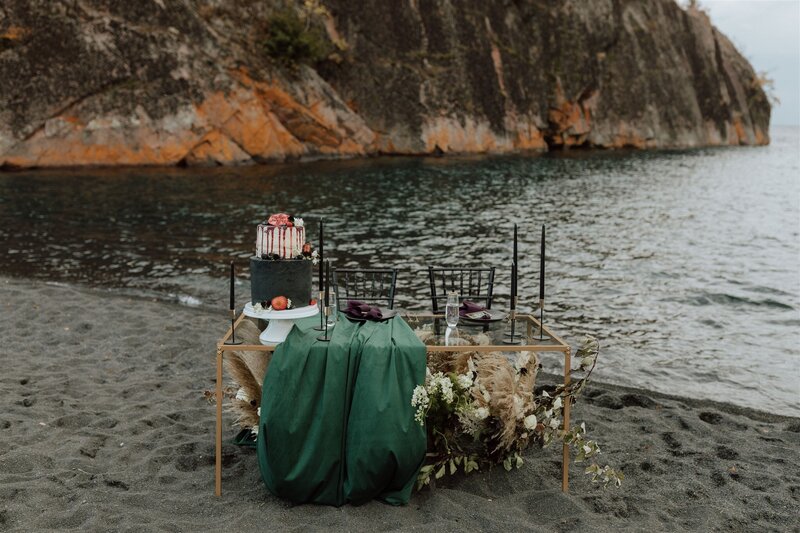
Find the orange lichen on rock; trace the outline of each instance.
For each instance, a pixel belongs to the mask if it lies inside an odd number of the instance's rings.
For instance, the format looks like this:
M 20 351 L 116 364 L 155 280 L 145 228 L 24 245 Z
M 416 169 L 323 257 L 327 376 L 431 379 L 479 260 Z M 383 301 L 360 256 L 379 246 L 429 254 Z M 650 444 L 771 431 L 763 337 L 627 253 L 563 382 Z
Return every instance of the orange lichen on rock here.
M 754 134 L 757 145 L 768 145 L 770 141 L 769 136 L 765 134 L 763 130 L 758 127 L 754 127 Z
M 507 151 L 513 147 L 507 138 L 499 138 L 491 129 L 488 123 L 484 121 L 476 121 L 469 117 L 462 120 L 450 117 L 438 117 L 426 121 L 423 126 L 422 139 L 427 153 L 433 153 L 437 148 L 445 152 L 464 153 L 475 153 L 499 151 Z
M 282 88 L 274 84 L 253 80 L 245 70 L 241 69 L 233 72 L 238 80 L 247 87 L 252 88 L 280 121 L 287 131 L 300 142 L 308 144 L 319 149 L 334 148 L 342 145 L 343 136 L 336 131 L 337 127 L 322 113 L 314 105 L 308 106 L 302 105 Z M 363 147 L 356 150 L 349 146 L 350 153 L 364 153 Z
M 586 142 L 591 130 L 591 110 L 597 101 L 598 95 L 597 91 L 586 91 L 574 99 L 566 98 L 563 91 L 560 81 L 556 83 L 555 105 L 550 107 L 547 118 L 548 122 L 548 136 L 551 140 L 551 144 L 567 147 L 581 145 Z
M 22 167 L 39 166 L 170 165 L 182 162 L 189 164 L 239 164 L 254 160 L 280 160 L 315 153 L 330 155 L 360 155 L 374 149 L 374 135 L 360 123 L 353 126 L 358 135 L 339 125 L 337 115 L 319 100 L 305 107 L 276 84 L 253 81 L 245 73 L 238 78 L 243 82 L 227 90 L 208 93 L 199 103 L 185 107 L 158 120 L 135 120 L 129 117 L 111 115 L 85 120 L 77 113 L 49 118 L 38 132 L 12 149 L 0 163 Z
M 632 125 L 625 122 L 619 122 L 610 143 L 604 147 L 609 148 L 633 148 L 642 149 L 655 146 L 655 141 L 649 141 L 643 137 Z
M 198 117 L 209 125 L 221 131 L 251 156 L 266 159 L 283 159 L 289 156 L 301 155 L 305 151 L 301 143 L 285 129 L 278 119 L 269 111 L 270 107 L 259 94 L 249 89 L 238 88 L 227 93 L 217 92 L 210 95 L 197 107 Z
M 733 127 L 736 134 L 736 139 L 738 144 L 743 145 L 749 144 L 743 123 L 740 116 L 734 114 L 733 121 Z
M 142 142 L 146 140 L 147 135 L 137 137 L 136 141 L 108 136 L 107 142 L 87 142 L 77 130 L 71 134 L 58 138 L 37 138 L 26 143 L 24 150 L 15 150 L 7 155 L 2 163 L 10 166 L 27 167 L 94 166 L 123 165 L 127 166 L 146 165 L 173 165 L 179 162 L 190 146 L 184 141 L 167 140 L 154 147 Z
M 518 127 L 516 131 L 516 136 L 514 140 L 514 148 L 521 150 L 547 150 L 547 144 L 542 133 L 539 129 L 534 126 L 529 124 L 527 127 Z
M 0 31 L 0 40 L 5 40 L 16 41 L 21 40 L 27 36 L 31 32 L 27 28 L 16 26 L 12 26 Z
M 200 143 L 196 145 L 186 157 L 185 162 L 192 165 L 230 164 L 243 163 L 251 160 L 251 156 L 232 140 L 228 137 L 218 131 L 211 131 L 203 137 Z

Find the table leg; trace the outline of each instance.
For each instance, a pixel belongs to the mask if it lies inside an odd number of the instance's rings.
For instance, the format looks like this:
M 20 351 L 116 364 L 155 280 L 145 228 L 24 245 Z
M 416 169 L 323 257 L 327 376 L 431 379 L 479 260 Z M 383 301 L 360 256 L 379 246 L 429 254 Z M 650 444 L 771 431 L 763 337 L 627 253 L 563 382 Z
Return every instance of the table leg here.
M 222 375 L 223 353 L 219 347 L 216 354 L 216 440 L 215 463 L 215 496 L 221 496 L 221 477 L 222 455 L 222 405 L 223 401 L 222 392 Z
M 569 461 L 570 457 L 569 445 L 564 442 L 562 453 L 562 492 L 567 493 L 569 489 Z M 568 346 L 564 354 L 565 358 L 564 367 L 564 385 L 567 386 L 570 384 L 571 376 L 571 356 L 570 349 Z M 564 403 L 563 412 L 563 416 L 564 432 L 569 431 L 570 425 L 570 414 L 571 402 L 568 398 Z

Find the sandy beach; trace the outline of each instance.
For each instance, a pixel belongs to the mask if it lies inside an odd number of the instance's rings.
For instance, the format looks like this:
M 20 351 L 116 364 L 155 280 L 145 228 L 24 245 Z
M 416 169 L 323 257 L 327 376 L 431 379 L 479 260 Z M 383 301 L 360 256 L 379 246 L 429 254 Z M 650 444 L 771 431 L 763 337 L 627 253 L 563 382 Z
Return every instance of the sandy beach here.
M 620 468 L 627 477 L 622 487 L 602 489 L 589 483 L 580 465 L 572 466 L 570 495 L 560 492 L 560 448 L 530 449 L 522 469 L 508 473 L 501 468 L 446 480 L 433 489 L 416 493 L 407 507 L 393 507 L 376 502 L 357 507 L 293 506 L 269 494 L 261 481 L 254 450 L 225 445 L 222 498 L 213 497 L 214 409 L 202 395 L 214 386 L 214 343 L 226 328 L 226 314 L 127 297 L 109 291 L 0 278 L 0 325 L 2 410 L 0 414 L 0 530 L 171 531 L 345 530 L 534 531 L 800 531 L 800 419 L 731 406 L 593 383 L 572 413 L 602 446 L 601 462 Z M 545 370 L 558 371 L 558 361 L 544 357 Z M 232 438 L 236 429 L 226 426 L 225 440 Z

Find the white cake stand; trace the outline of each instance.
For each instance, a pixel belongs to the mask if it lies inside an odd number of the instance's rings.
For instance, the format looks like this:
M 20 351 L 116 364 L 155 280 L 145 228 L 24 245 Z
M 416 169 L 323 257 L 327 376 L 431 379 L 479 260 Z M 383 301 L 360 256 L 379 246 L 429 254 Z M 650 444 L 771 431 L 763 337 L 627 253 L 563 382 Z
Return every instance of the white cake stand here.
M 268 326 L 259 336 L 261 343 L 265 345 L 275 345 L 284 341 L 293 327 L 295 320 L 314 316 L 318 314 L 319 310 L 317 305 L 311 305 L 293 309 L 280 311 L 270 310 L 264 310 L 256 311 L 250 301 L 244 307 L 243 314 L 246 316 L 259 319 L 268 320 Z

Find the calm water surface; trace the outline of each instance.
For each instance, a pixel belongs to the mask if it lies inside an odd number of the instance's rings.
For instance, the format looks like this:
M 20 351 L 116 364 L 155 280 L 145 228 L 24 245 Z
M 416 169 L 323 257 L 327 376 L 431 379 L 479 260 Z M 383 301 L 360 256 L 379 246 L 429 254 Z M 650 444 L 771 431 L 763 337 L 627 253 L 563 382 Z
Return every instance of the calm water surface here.
M 800 415 L 800 136 L 797 129 L 776 128 L 770 147 L 650 152 L 585 152 L 537 157 L 493 157 L 450 159 L 385 159 L 210 170 L 164 170 L 47 171 L 0 174 L 0 274 L 88 284 L 223 309 L 226 305 L 226 261 L 236 257 L 242 279 L 238 294 L 247 297 L 247 259 L 254 249 L 255 225 L 269 213 L 281 210 L 303 215 L 315 240 L 317 218 L 325 217 L 329 229 L 326 250 L 336 266 L 399 266 L 399 306 L 419 310 L 428 304 L 426 264 L 493 265 L 502 268 L 495 293 L 508 293 L 511 225 L 520 224 L 522 307 L 532 308 L 537 297 L 539 227 L 548 224 L 547 321 L 574 343 L 586 332 L 603 339 L 598 378 L 607 381 Z M 501 295 L 496 307 L 507 304 Z

